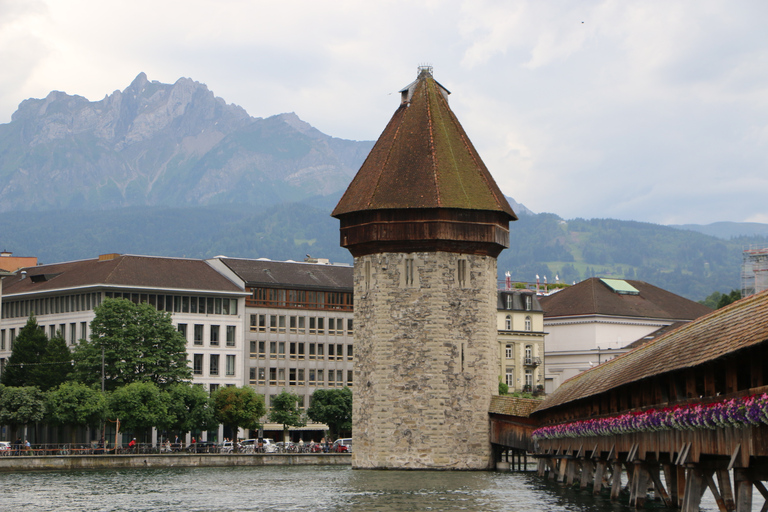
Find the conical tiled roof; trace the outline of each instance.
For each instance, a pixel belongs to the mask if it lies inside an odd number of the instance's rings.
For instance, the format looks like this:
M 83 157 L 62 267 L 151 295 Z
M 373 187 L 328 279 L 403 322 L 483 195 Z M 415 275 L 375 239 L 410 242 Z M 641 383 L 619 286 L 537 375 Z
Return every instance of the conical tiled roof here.
M 412 209 L 447 209 L 480 210 L 504 213 L 513 221 L 517 217 L 485 166 L 447 102 L 448 91 L 435 81 L 429 68 L 421 68 L 417 80 L 402 91 L 402 102 L 333 212 L 334 217 L 350 213 L 375 210 Z

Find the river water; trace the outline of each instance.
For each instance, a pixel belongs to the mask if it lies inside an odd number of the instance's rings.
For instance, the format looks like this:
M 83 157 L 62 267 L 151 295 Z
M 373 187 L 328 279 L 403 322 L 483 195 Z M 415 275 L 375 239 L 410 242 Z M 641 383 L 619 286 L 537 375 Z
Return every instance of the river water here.
M 627 506 L 612 504 L 607 496 L 593 497 L 590 492 L 573 489 L 539 478 L 533 473 L 395 471 L 354 470 L 346 466 L 297 466 L 289 467 L 188 468 L 49 472 L 23 472 L 0 475 L 0 511 L 32 511 L 189 512 L 292 511 L 316 512 L 491 511 L 517 512 L 584 511 L 594 512 L 629 511 Z M 718 509 L 709 498 L 701 510 L 713 511 Z

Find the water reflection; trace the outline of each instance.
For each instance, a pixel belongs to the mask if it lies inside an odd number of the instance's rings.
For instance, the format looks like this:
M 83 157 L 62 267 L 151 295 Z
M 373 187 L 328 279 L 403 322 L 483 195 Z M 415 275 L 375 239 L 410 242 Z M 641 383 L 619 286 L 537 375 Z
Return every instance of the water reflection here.
M 230 512 L 249 511 L 353 511 L 392 512 L 415 511 L 470 511 L 541 512 L 577 511 L 588 512 L 629 511 L 628 507 L 611 503 L 606 495 L 593 498 L 590 493 L 564 487 L 529 474 L 477 472 L 354 471 L 347 467 L 324 466 L 318 467 L 191 468 L 1 474 L 0 480 L 3 492 L 0 510 L 27 511 L 95 511 L 128 512 L 161 511 L 171 512 L 192 511 Z M 703 510 L 717 510 L 706 506 Z

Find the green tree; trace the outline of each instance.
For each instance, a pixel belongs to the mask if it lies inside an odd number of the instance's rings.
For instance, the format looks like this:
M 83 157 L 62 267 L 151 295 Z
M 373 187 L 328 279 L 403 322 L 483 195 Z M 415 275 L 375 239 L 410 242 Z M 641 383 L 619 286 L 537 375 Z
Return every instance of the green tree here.
M 283 425 L 283 441 L 286 440 L 289 426 L 300 427 L 305 425 L 301 412 L 298 407 L 298 405 L 301 399 L 298 395 L 290 393 L 284 389 L 281 393 L 272 398 L 269 416 L 269 421 Z
M 77 382 L 66 382 L 51 390 L 46 395 L 46 406 L 47 416 L 52 423 L 61 425 L 84 426 L 96 427 L 104 420 L 106 413 L 106 400 L 104 394 L 93 388 Z
M 36 371 L 36 385 L 44 391 L 52 389 L 69 380 L 72 373 L 72 354 L 60 332 L 57 332 L 56 336 L 48 340 L 45 351 L 42 357 L 41 364 Z
M 31 386 L 23 387 L 3 387 L 0 390 L 0 424 L 9 425 L 12 433 L 16 431 L 18 426 L 43 421 L 45 413 L 45 402 L 44 395 L 39 388 Z
M 214 414 L 217 421 L 232 428 L 233 432 L 237 432 L 237 428 L 252 429 L 259 428 L 259 419 L 265 415 L 266 410 L 263 396 L 258 394 L 250 387 L 237 387 L 231 386 L 218 389 L 212 396 L 214 407 Z
M 26 324 L 20 331 L 14 342 L 11 355 L 0 378 L 0 383 L 9 386 L 36 386 L 38 377 L 41 373 L 41 364 L 48 341 L 47 337 L 43 331 L 38 325 L 35 316 L 31 315 L 28 319 Z
M 733 290 L 728 294 L 723 294 L 719 299 L 717 305 L 717 310 L 728 305 L 741 299 L 741 292 L 738 290 Z
M 313 421 L 328 424 L 331 439 L 332 438 L 337 438 L 340 432 L 350 431 L 352 427 L 352 391 L 347 387 L 340 389 L 319 389 L 314 392 L 310 399 L 310 406 L 307 411 L 308 417 Z
M 168 421 L 168 397 L 166 393 L 162 393 L 158 387 L 152 382 L 135 382 L 118 388 L 109 395 L 108 400 L 109 418 L 120 419 L 121 431 L 135 432 L 140 431 L 145 432 L 152 427 L 166 428 Z
M 712 309 L 717 309 L 717 306 L 723 294 L 719 291 L 715 291 L 703 300 L 699 301 L 699 303 L 708 307 Z
M 191 371 L 187 362 L 186 341 L 173 325 L 170 313 L 158 311 L 148 303 L 137 304 L 125 299 L 108 299 L 94 309 L 95 316 L 91 324 L 90 342 L 82 342 L 74 351 L 76 379 L 89 385 L 101 383 L 102 353 L 103 349 L 106 389 L 111 390 L 135 382 L 151 382 L 160 387 L 191 380 Z
M 168 397 L 168 412 L 169 420 L 167 428 L 179 433 L 183 433 L 198 429 L 203 430 L 211 429 L 217 425 L 214 416 L 214 411 L 209 399 L 209 395 L 202 385 L 182 382 L 171 385 L 167 391 Z

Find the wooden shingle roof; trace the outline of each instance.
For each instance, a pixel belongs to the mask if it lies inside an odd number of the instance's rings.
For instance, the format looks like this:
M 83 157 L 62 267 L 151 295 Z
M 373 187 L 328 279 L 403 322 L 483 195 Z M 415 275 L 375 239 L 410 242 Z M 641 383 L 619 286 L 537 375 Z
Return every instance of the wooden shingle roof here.
M 537 412 L 603 393 L 616 387 L 633 383 L 646 378 L 703 364 L 740 350 L 768 341 L 768 290 L 736 302 L 667 333 L 629 352 L 575 376 L 564 383 L 543 401 Z
M 403 91 L 403 101 L 332 213 L 334 217 L 354 212 L 375 210 L 442 208 L 504 212 L 512 221 L 518 219 L 490 174 L 447 102 L 448 91 L 435 81 L 430 71 L 423 68 L 416 81 Z

